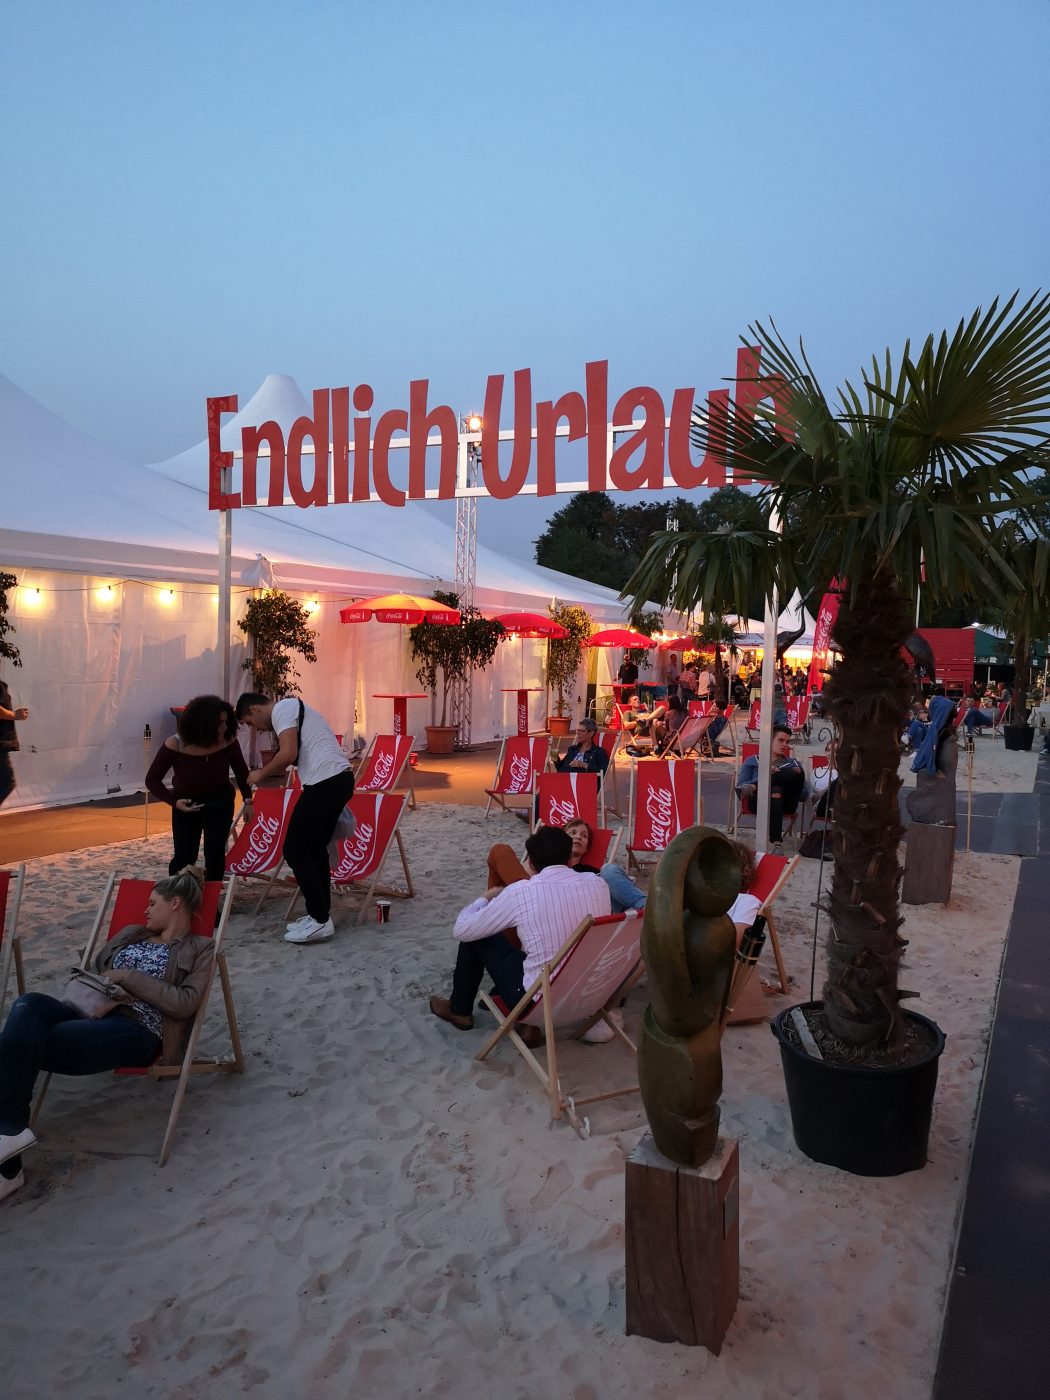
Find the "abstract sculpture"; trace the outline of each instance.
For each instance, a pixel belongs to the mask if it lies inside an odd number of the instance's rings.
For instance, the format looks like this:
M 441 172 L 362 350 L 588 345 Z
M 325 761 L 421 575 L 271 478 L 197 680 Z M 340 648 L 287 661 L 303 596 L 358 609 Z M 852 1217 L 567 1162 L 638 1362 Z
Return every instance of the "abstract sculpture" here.
M 645 1011 L 638 1049 L 638 1071 L 642 1099 L 655 1143 L 661 1154 L 681 1165 L 698 1168 L 713 1154 L 718 1136 L 722 1082 L 721 1021 L 735 957 L 735 928 L 726 913 L 740 892 L 740 863 L 728 839 L 710 827 L 692 827 L 672 840 L 660 861 L 649 890 L 642 936 L 642 951 L 648 973 L 651 1000 Z

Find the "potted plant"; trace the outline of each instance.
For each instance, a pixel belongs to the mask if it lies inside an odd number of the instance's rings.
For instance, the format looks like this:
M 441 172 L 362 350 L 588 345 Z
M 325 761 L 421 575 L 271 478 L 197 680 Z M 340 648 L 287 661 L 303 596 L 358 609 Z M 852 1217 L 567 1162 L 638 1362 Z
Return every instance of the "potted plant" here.
M 1011 526 L 1006 530 L 1009 535 L 1008 556 L 1018 576 L 1019 586 L 1007 592 L 999 613 L 1003 628 L 1013 639 L 1014 676 L 1008 718 L 1003 727 L 1004 744 L 1007 749 L 1030 751 L 1035 731 L 1027 722 L 1025 712 L 1031 681 L 1031 654 L 1033 641 L 1045 638 L 1050 631 L 1050 580 L 1048 576 L 1048 555 L 1050 547 L 1046 538 L 1030 537 Z
M 553 713 L 547 716 L 547 730 L 554 735 L 567 735 L 571 727 L 571 715 L 568 711 L 565 692 L 574 682 L 583 657 L 584 643 L 593 631 L 593 620 L 582 606 L 552 602 L 548 609 L 549 615 L 566 629 L 566 637 L 552 639 L 548 642 L 547 663 L 547 687 L 554 690 L 556 695 Z
M 827 975 L 822 999 L 800 1009 L 823 1058 L 805 1052 L 784 1013 L 773 1024 L 783 1055 L 796 1140 L 807 1155 L 857 1172 L 889 1175 L 923 1166 L 943 1035 L 931 1021 L 903 1009 L 897 971 L 904 948 L 900 902 L 899 742 L 913 686 L 901 650 L 910 633 L 920 579 L 929 602 L 1005 597 L 1021 586 L 1017 571 L 997 545 L 1005 512 L 1023 529 L 1031 528 L 1025 475 L 1042 448 L 1050 405 L 1050 296 L 1039 295 L 1018 308 L 1016 298 L 977 312 L 951 336 L 929 337 L 916 356 L 906 346 L 896 375 L 889 355 L 874 360 L 859 389 L 846 383 L 833 409 L 801 353 L 796 357 L 774 330 L 751 329 L 770 371 L 757 392 L 775 395 L 776 415 L 736 406 L 721 426 L 701 409 L 694 417 L 693 440 L 763 482 L 755 500 L 763 515 L 733 531 L 666 533 L 656 538 L 626 589 L 637 597 L 660 597 L 678 609 L 732 607 L 742 614 L 757 587 L 765 597 L 819 597 L 836 577 L 844 581 L 833 640 L 840 654 L 823 694 L 839 733 Z M 782 532 L 769 526 L 771 512 L 784 523 Z
M 315 635 L 309 626 L 309 615 L 301 603 L 280 589 L 270 589 L 248 600 L 244 618 L 237 625 L 251 642 L 251 655 L 242 662 L 242 669 L 250 673 L 252 690 L 275 699 L 299 692 L 299 676 L 292 659 L 293 655 L 301 656 L 308 664 L 316 664 Z M 275 751 L 260 748 L 264 763 Z
M 475 606 L 461 607 L 458 595 L 453 592 L 435 591 L 431 596 L 437 601 L 460 611 L 460 624 L 453 625 L 423 622 L 411 627 L 409 634 L 412 660 L 417 663 L 416 678 L 432 694 L 436 692 L 439 671 L 441 675 L 441 708 L 439 724 L 425 726 L 428 752 L 439 754 L 452 754 L 457 736 L 457 727 L 447 724 L 449 696 L 453 682 L 465 680 L 471 670 L 484 668 L 490 663 L 504 631 L 500 623 L 486 618 Z

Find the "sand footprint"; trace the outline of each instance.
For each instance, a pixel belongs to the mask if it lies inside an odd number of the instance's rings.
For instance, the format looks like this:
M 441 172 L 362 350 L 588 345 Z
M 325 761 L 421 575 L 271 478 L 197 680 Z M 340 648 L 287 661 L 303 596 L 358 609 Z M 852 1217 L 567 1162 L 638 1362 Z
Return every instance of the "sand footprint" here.
M 569 1189 L 573 1181 L 572 1175 L 565 1162 L 558 1162 L 548 1169 L 545 1181 L 530 1203 L 532 1209 L 546 1209 L 552 1205 Z

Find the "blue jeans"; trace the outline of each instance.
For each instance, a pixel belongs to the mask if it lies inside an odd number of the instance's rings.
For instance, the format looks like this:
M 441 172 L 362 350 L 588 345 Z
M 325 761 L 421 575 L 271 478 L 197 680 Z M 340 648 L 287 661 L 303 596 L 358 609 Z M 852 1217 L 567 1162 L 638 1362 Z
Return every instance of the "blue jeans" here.
M 61 1001 L 46 995 L 31 992 L 15 999 L 0 1036 L 0 1135 L 16 1135 L 28 1127 L 35 1081 L 41 1071 L 74 1076 L 90 1075 L 122 1067 L 144 1067 L 150 1064 L 160 1048 L 160 1040 L 139 1021 L 116 1011 L 98 1020 L 84 1019 Z M 4 1163 L 4 1175 L 15 1175 L 20 1163 L 16 1157 Z
M 971 734 L 974 728 L 992 726 L 994 722 L 992 715 L 977 709 L 970 709 L 965 712 L 962 723 Z
M 907 733 L 908 743 L 912 749 L 917 749 L 921 744 L 925 738 L 928 725 L 924 722 L 914 718 L 908 725 Z
M 613 913 L 622 913 L 627 911 L 645 909 L 647 895 L 636 885 L 619 865 L 613 863 L 602 866 L 600 873 L 609 888 Z

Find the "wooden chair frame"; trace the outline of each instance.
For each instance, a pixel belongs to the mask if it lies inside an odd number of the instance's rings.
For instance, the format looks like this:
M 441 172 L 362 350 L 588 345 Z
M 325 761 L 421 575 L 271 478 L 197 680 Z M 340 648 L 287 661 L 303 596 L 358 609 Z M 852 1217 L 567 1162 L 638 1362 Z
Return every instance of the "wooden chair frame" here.
M 528 798 L 528 805 L 526 809 L 531 827 L 534 807 L 538 774 L 546 769 L 550 761 L 551 751 L 551 740 L 547 739 L 547 748 L 542 763 L 532 763 L 532 780 L 529 788 L 515 793 L 505 793 L 498 788 L 499 779 L 502 771 L 508 740 L 524 736 L 503 736 L 501 741 L 492 788 L 485 789 L 489 799 L 485 809 L 485 817 L 489 816 L 494 800 L 506 813 L 512 813 L 522 808 L 509 806 L 504 799 L 508 797 Z M 537 736 L 528 736 L 531 754 Z
M 484 1061 L 504 1038 L 508 1038 L 542 1085 L 550 1103 L 552 1121 L 567 1117 L 581 1137 L 589 1136 L 589 1123 L 575 1112 L 578 1106 L 603 1101 L 638 1091 L 637 1083 L 586 1097 L 571 1096 L 563 1092 L 558 1072 L 554 1014 L 551 995 L 560 969 L 593 927 L 603 925 L 592 917 L 581 923 L 554 957 L 542 966 L 540 973 L 515 1006 L 506 1013 L 488 992 L 481 990 L 480 999 L 497 1020 L 497 1028 L 474 1057 L 476 1061 Z M 579 1038 L 601 1020 L 613 1031 L 615 1037 L 637 1055 L 637 1047 L 609 1013 L 645 973 L 639 949 L 638 960 L 597 1012 L 581 1023 L 575 1038 Z M 535 1010 L 534 997 L 540 995 L 546 1065 L 542 1065 L 516 1032 Z M 642 911 L 632 910 L 616 917 L 617 921 L 639 921 L 639 939 Z
M 6 885 L 4 907 L 0 912 L 0 1014 L 4 1007 L 12 968 L 14 969 L 18 996 L 24 994 L 26 989 L 21 941 L 18 935 L 18 925 L 26 875 L 26 864 L 22 863 L 13 871 L 0 871 L 0 877 Z
M 396 739 L 403 736 L 376 733 L 362 754 L 355 769 L 355 792 L 391 792 L 397 790 L 402 778 L 407 775 L 408 808 L 415 810 L 417 803 L 411 765 L 411 756 L 414 745 L 414 737 L 409 735 L 410 743 L 404 759 L 397 771 L 392 774 L 390 782 L 383 788 L 359 787 L 358 779 L 366 774 L 378 743 L 381 739 L 390 738 Z
M 215 952 L 212 971 L 194 1016 L 182 1065 L 166 1065 L 155 1063 L 142 1069 L 117 1069 L 114 1074 L 163 1080 L 175 1079 L 177 1083 L 157 1163 L 163 1168 L 170 1156 L 176 1129 L 190 1078 L 200 1074 L 223 1073 L 244 1073 L 245 1065 L 226 958 L 222 945 L 233 897 L 235 880 L 230 879 L 222 900 L 219 922 L 213 934 Z M 226 1057 L 198 1057 L 196 1052 L 216 974 L 220 981 L 233 1054 Z M 93 958 L 117 876 L 114 872 L 109 878 L 79 966 L 86 969 Z M 38 1093 L 30 1123 L 36 1125 L 52 1076 L 48 1072 Z
M 407 797 L 401 792 L 383 792 L 375 795 L 391 798 L 404 798 L 385 848 L 371 876 L 365 878 L 369 881 L 357 919 L 358 926 L 364 921 L 370 903 L 377 894 L 399 899 L 415 898 L 415 890 L 400 829 L 400 824 L 407 805 Z M 379 880 L 393 845 L 397 848 L 405 880 L 405 888 L 380 885 Z M 363 884 L 364 880 L 336 880 L 333 875 L 333 889 L 352 889 Z M 286 917 L 290 916 L 301 894 L 296 884 L 286 911 Z

